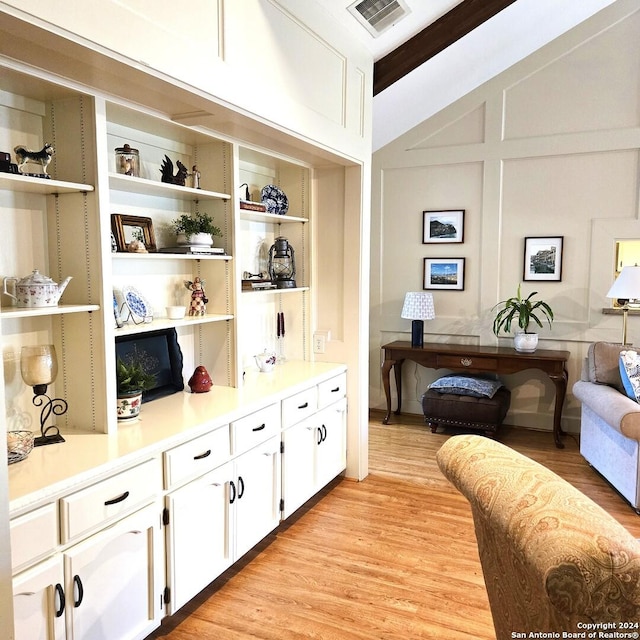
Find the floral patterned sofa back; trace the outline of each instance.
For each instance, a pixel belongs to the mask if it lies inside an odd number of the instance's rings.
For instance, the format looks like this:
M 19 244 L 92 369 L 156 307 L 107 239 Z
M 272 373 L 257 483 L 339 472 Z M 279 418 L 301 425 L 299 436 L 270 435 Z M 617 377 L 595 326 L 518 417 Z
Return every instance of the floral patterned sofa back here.
M 445 477 L 467 498 L 471 505 L 480 558 L 495 628 L 497 640 L 526 637 L 533 632 L 574 634 L 604 629 L 588 625 L 615 623 L 610 629 L 620 629 L 620 623 L 640 621 L 640 543 L 612 517 L 578 490 L 548 469 L 500 443 L 477 435 L 462 435 L 450 438 L 437 453 L 438 464 Z

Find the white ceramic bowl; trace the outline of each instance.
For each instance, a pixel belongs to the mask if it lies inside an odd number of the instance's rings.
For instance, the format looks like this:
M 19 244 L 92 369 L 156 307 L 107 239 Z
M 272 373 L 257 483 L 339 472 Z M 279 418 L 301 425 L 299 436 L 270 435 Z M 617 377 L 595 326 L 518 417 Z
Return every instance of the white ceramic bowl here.
M 180 319 L 184 318 L 187 309 L 183 306 L 167 306 L 166 309 L 167 317 L 170 319 Z

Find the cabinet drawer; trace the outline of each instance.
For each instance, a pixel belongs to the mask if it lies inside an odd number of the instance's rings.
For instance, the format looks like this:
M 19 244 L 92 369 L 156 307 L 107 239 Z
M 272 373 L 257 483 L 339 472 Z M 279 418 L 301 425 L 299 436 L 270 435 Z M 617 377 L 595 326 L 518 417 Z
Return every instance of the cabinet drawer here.
M 318 407 L 318 390 L 316 385 L 308 389 L 283 400 L 282 403 L 282 418 L 283 428 L 287 428 L 305 418 L 315 412 Z
M 281 427 L 279 405 L 273 404 L 259 411 L 232 422 L 230 426 L 232 455 L 237 455 L 252 448 L 279 433 Z
M 52 503 L 10 521 L 10 532 L 12 565 L 14 572 L 28 563 L 45 556 L 54 551 L 58 543 L 57 503 Z
M 223 427 L 174 448 L 164 453 L 165 489 L 169 489 L 187 479 L 198 477 L 227 461 L 230 454 L 229 428 Z
M 346 396 L 346 372 L 326 381 L 318 384 L 318 408 L 323 408 Z
M 101 524 L 106 523 L 116 517 L 130 512 L 134 507 L 152 499 L 161 489 L 161 463 L 159 459 L 153 459 L 64 498 L 60 499 L 61 535 L 63 544 Z
M 468 354 L 452 355 L 443 355 L 437 354 L 437 368 L 447 368 L 454 369 L 459 371 L 463 369 L 486 371 L 497 371 L 497 358 L 478 356 Z

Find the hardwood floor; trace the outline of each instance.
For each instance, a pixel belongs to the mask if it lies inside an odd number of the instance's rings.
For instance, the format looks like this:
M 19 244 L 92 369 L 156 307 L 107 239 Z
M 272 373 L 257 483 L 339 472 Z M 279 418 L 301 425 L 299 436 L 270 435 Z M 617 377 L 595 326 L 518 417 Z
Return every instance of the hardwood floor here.
M 384 426 L 377 412 L 370 419 L 370 474 L 364 482 L 337 480 L 235 567 L 213 583 L 160 628 L 151 638 L 170 640 L 236 640 L 245 639 L 284 640 L 306 638 L 321 640 L 463 640 L 491 640 L 495 638 L 480 566 L 468 503 L 439 473 L 434 454 L 449 435 L 432 434 L 418 415 L 394 417 L 394 424 Z M 565 437 L 566 449 L 556 450 L 551 433 L 504 427 L 498 439 L 554 470 L 602 506 L 640 539 L 640 518 L 580 456 L 576 438 Z

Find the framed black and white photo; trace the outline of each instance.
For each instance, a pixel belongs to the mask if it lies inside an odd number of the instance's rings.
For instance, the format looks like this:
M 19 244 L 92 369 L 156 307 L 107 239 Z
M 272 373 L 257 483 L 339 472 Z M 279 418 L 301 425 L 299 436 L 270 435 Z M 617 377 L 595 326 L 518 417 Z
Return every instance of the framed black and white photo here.
M 464 280 L 465 258 L 424 258 L 424 272 L 423 289 L 436 290 L 464 290 Z
M 524 248 L 524 271 L 523 280 L 528 281 L 561 281 L 562 271 L 563 236 L 557 236 L 555 237 L 526 237 Z
M 440 243 L 463 243 L 464 221 L 464 210 L 441 210 L 439 211 L 423 211 L 423 244 Z

